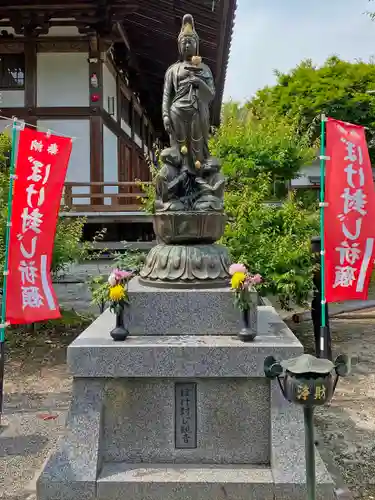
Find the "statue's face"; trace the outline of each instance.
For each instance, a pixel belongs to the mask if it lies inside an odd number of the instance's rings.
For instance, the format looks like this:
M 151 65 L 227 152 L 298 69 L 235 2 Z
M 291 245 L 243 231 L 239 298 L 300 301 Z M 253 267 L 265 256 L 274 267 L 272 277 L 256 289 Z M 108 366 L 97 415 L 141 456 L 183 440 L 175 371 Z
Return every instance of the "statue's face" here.
M 192 37 L 191 37 L 186 36 L 181 39 L 179 46 L 180 44 L 180 52 L 182 56 L 186 59 L 186 58 L 190 58 L 196 54 L 197 49 L 197 45 L 196 40 Z

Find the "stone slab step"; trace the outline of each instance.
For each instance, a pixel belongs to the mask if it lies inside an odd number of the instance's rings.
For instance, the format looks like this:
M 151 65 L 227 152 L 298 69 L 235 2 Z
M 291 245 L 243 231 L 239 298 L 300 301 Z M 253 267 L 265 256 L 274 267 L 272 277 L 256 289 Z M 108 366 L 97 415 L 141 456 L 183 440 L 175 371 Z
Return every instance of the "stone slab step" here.
M 178 499 L 185 500 L 274 500 L 274 493 L 273 477 L 270 468 L 244 465 L 231 465 L 227 466 L 194 464 L 190 465 L 168 464 L 148 464 L 106 463 L 103 468 L 97 482 L 97 496 L 98 500 L 156 500 Z

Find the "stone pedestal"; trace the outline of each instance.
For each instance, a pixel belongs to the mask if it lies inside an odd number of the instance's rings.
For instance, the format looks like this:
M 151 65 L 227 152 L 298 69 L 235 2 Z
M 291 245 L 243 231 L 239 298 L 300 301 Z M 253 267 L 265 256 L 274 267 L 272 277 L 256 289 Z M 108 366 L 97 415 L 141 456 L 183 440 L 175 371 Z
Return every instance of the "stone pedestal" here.
M 133 309 L 130 331 L 134 328 L 138 332 L 121 343 L 112 341 L 109 332 L 114 324 L 114 317 L 107 311 L 73 342 L 68 350 L 68 364 L 73 376 L 73 394 L 65 434 L 46 463 L 37 483 L 38 500 L 225 500 L 291 500 L 304 498 L 305 490 L 303 417 L 301 409 L 284 401 L 277 383 L 264 378 L 263 361 L 270 354 L 281 360 L 302 354 L 302 347 L 271 306 L 259 306 L 258 311 L 258 336 L 253 343 L 242 343 L 232 334 L 237 332 L 229 304 L 233 298 L 226 291 L 200 290 L 201 295 L 176 298 L 180 291 L 174 291 L 176 302 L 185 300 L 185 310 L 176 306 L 175 314 L 185 314 L 183 324 L 178 317 L 167 316 L 173 297 L 154 298 L 155 304 L 149 303 L 147 322 Z M 318 498 L 333 500 L 333 484 L 317 452 Z M 143 294 L 150 293 L 139 289 L 135 281 L 131 303 L 140 307 L 148 302 Z M 167 305 L 163 323 L 160 317 L 160 308 L 163 302 Z M 210 309 L 218 300 L 221 304 L 212 317 Z M 141 335 L 141 326 L 146 329 L 147 335 Z M 202 329 L 198 331 L 199 319 Z
M 129 288 L 129 294 L 131 306 L 128 312 L 128 328 L 132 335 L 236 335 L 242 327 L 240 312 L 234 306 L 233 293 L 229 288 L 197 289 L 173 289 L 144 286 L 137 277 L 130 281 Z M 252 302 L 257 303 L 257 297 Z

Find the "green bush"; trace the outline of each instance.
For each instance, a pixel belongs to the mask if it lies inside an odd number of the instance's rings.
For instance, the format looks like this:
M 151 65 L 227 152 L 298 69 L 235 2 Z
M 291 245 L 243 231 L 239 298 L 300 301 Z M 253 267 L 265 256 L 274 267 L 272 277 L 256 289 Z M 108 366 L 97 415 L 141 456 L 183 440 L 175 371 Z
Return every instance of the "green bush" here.
M 155 165 L 152 157 L 146 154 L 145 157 L 150 173 L 151 183 L 146 183 L 138 180 L 138 185 L 144 195 L 139 197 L 142 205 L 142 209 L 146 212 L 150 214 L 156 213 L 155 212 L 156 188 L 155 185 L 156 178 L 158 174 L 158 169 Z M 154 144 L 153 149 L 157 163 L 159 163 L 160 151 L 158 147 Z
M 122 253 L 114 253 L 114 256 L 112 268 L 122 270 L 131 271 L 133 275 L 137 275 L 144 264 L 147 252 L 132 248 L 129 244 L 125 243 L 125 247 Z M 108 274 L 101 273 L 99 268 L 99 275 L 91 277 L 88 282 L 89 289 L 92 295 L 92 304 L 98 306 L 100 313 L 102 313 L 106 307 L 109 301 L 107 284 Z
M 225 196 L 225 209 L 228 216 L 228 223 L 222 241 L 229 249 L 233 262 L 243 262 L 252 274 L 260 273 L 264 280 L 259 293 L 276 296 L 282 307 L 288 309 L 294 304 L 304 304 L 312 289 L 312 274 L 314 266 L 310 249 L 310 238 L 319 232 L 316 205 L 310 204 L 306 207 L 296 197 L 294 193 L 287 194 L 280 187 L 289 180 L 297 176 L 301 167 L 314 158 L 314 152 L 309 146 L 306 136 L 298 136 L 292 125 L 279 117 L 270 116 L 259 119 L 255 118 L 250 110 L 233 103 L 227 103 L 223 109 L 222 125 L 211 140 L 211 151 L 222 160 L 224 173 L 227 179 L 227 188 Z M 269 204 L 278 199 L 278 204 Z
M 289 309 L 294 304 L 305 304 L 309 294 L 313 288 L 312 277 L 314 266 L 310 249 L 310 237 L 319 233 L 318 212 L 305 210 L 302 203 L 297 201 L 292 193 L 280 206 L 271 205 L 267 202 L 272 185 L 270 177 L 258 177 L 236 192 L 230 191 L 226 194 L 225 205 L 229 220 L 222 242 L 227 246 L 234 262 L 241 262 L 245 264 L 252 274 L 260 273 L 264 281 L 259 290 L 262 295 L 276 295 L 283 309 Z
M 92 247 L 91 242 L 82 242 L 83 227 L 86 219 L 81 218 L 75 218 L 71 219 L 63 218 L 59 218 L 57 225 L 52 260 L 52 265 L 51 270 L 54 276 L 56 276 L 64 272 L 69 265 L 79 262 L 81 262 L 89 258 Z
M 224 104 L 221 126 L 211 140 L 210 145 L 212 154 L 220 158 L 223 164 L 223 172 L 227 179 L 227 189 L 239 189 L 248 180 L 264 174 L 269 175 L 273 181 L 281 180 L 285 182 L 296 177 L 301 167 L 310 162 L 314 157 L 314 152 L 308 145 L 306 138 L 297 136 L 293 127 L 283 119 L 272 117 L 260 120 L 254 117 L 251 111 L 234 103 Z

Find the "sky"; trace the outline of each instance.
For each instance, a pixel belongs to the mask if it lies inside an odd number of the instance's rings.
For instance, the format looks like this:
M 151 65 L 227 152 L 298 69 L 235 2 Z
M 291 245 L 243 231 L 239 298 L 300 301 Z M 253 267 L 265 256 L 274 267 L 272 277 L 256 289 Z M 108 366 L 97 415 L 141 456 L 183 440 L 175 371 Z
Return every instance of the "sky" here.
M 237 0 L 237 9 L 223 100 L 244 101 L 252 96 L 258 89 L 275 82 L 274 70 L 288 71 L 297 65 L 302 59 L 312 59 L 315 64 L 322 64 L 330 55 L 336 55 L 346 60 L 352 61 L 358 59 L 368 61 L 370 57 L 375 56 L 375 23 L 364 13 L 373 7 L 375 12 L 375 2 L 371 3 L 367 0 Z

